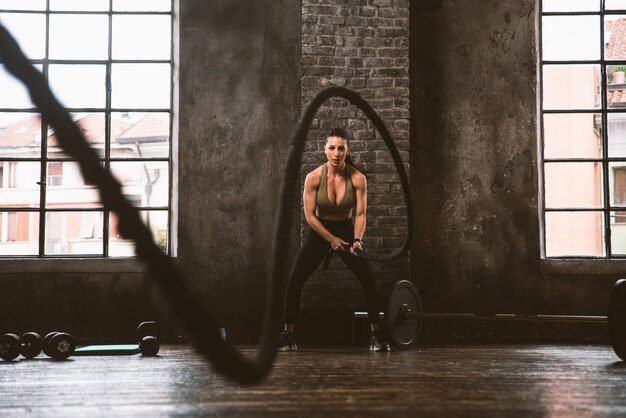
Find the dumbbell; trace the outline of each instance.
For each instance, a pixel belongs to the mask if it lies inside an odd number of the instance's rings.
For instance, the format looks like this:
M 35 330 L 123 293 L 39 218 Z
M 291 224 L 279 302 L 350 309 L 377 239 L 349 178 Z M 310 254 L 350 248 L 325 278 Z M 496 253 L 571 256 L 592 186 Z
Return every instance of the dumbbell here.
M 38 356 L 42 351 L 43 346 L 43 342 L 41 336 L 34 332 L 27 332 L 20 337 L 21 347 L 21 355 L 27 359 L 31 359 Z
M 76 347 L 75 341 L 71 335 L 63 332 L 51 332 L 44 337 L 43 344 L 43 353 L 56 360 L 64 360 L 70 357 Z
M 20 338 L 15 334 L 8 333 L 1 336 L 0 339 L 0 358 L 6 361 L 11 361 L 18 357 L 20 353 L 21 349 Z
M 42 347 L 42 341 L 40 336 L 36 333 L 32 332 L 28 332 L 19 337 L 15 334 L 8 333 L 0 337 L 0 358 L 6 361 L 11 361 L 19 356 L 19 354 L 28 359 L 32 359 L 41 353 Z
M 137 329 L 139 345 L 139 350 L 143 356 L 155 356 L 158 354 L 160 347 L 158 340 L 159 336 L 159 329 L 158 324 L 154 321 L 146 321 L 139 324 L 138 329 Z

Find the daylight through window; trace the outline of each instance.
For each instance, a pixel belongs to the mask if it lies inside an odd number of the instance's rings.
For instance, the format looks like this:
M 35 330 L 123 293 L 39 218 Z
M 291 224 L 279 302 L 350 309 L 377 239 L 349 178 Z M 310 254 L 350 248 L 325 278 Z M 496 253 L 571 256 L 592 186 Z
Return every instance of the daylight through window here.
M 67 109 L 91 146 L 98 153 L 102 165 L 121 182 L 123 193 L 137 209 L 163 251 L 169 251 L 172 84 L 172 0 L 0 0 L 0 21 L 16 39 L 31 62 L 46 78 L 57 97 Z M 8 73 L 0 60 L 0 256 L 76 256 L 117 257 L 134 256 L 134 244 L 120 235 L 116 216 L 103 209 L 96 186 L 85 182 L 78 165 L 60 149 L 55 132 L 40 116 L 22 85 Z
M 543 217 L 545 257 L 576 257 L 613 258 L 626 257 L 626 83 L 624 76 L 626 69 L 626 0 L 542 0 L 541 5 L 541 132 Z

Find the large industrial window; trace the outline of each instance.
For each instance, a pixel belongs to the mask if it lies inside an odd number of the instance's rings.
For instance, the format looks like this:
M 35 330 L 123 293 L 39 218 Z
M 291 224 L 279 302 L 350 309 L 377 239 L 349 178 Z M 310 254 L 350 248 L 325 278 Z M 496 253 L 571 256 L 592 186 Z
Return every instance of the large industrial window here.
M 626 69 L 626 0 L 542 0 L 541 4 L 540 83 L 542 178 L 544 241 L 545 256 L 557 258 L 577 257 L 604 258 L 626 258 L 626 83 L 624 76 Z
M 102 165 L 121 181 L 124 194 L 137 208 L 163 250 L 169 250 L 171 123 L 172 101 L 172 0 L 0 0 L 0 21 L 16 39 L 31 62 L 47 79 L 54 92 L 70 113 L 92 147 L 100 156 Z M 134 256 L 134 245 L 118 233 L 116 216 L 103 209 L 97 189 L 84 181 L 78 166 L 60 148 L 54 131 L 38 114 L 24 87 L 8 73 L 0 60 L 0 256 L 58 257 L 63 256 L 115 257 Z

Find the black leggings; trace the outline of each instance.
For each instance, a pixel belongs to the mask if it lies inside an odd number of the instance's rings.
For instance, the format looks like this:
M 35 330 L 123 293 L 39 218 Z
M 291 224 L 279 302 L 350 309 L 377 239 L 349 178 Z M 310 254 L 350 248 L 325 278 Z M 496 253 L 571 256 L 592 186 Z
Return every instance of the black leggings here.
M 330 244 L 312 229 L 297 255 L 290 274 L 286 295 L 286 311 L 285 324 L 295 324 L 298 318 L 301 301 L 301 294 L 304 283 L 320 264 L 330 249 Z M 346 265 L 356 276 L 360 281 L 363 287 L 370 323 L 379 323 L 379 301 L 377 288 L 370 265 L 364 257 L 351 255 L 352 253 L 337 251 Z M 347 242 L 352 243 L 354 235 L 354 228 L 351 220 L 337 221 L 321 220 L 320 221 L 329 232 Z

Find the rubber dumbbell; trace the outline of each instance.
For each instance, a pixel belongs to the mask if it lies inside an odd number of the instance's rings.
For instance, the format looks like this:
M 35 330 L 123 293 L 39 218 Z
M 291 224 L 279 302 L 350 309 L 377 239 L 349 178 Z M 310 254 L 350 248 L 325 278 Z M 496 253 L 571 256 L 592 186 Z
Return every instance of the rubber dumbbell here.
M 159 329 L 158 324 L 154 321 L 145 321 L 140 324 L 137 329 L 139 344 L 139 350 L 143 356 L 155 356 L 158 354 L 160 347 L 158 340 L 159 336 Z
M 34 332 L 27 332 L 20 337 L 20 346 L 21 348 L 20 353 L 27 359 L 31 359 L 38 356 L 41 352 L 43 347 L 43 343 L 42 339 L 40 335 Z
M 40 354 L 42 347 L 42 341 L 40 336 L 36 333 L 32 332 L 28 332 L 19 337 L 15 334 L 4 334 L 0 340 L 0 358 L 9 361 L 13 360 L 19 356 L 19 354 L 28 359 L 31 359 Z
M 70 357 L 76 347 L 75 341 L 71 335 L 63 332 L 54 332 L 47 334 L 44 340 L 43 350 L 46 355 L 56 360 L 64 360 Z
M 51 355 L 48 348 L 49 348 L 49 343 L 51 338 L 57 334 L 57 332 L 50 332 L 44 337 L 43 342 L 42 348 L 43 352 L 46 356 L 51 357 Z
M 0 337 L 0 358 L 6 361 L 11 361 L 15 359 L 19 356 L 21 349 L 20 338 L 15 334 L 6 333 Z

